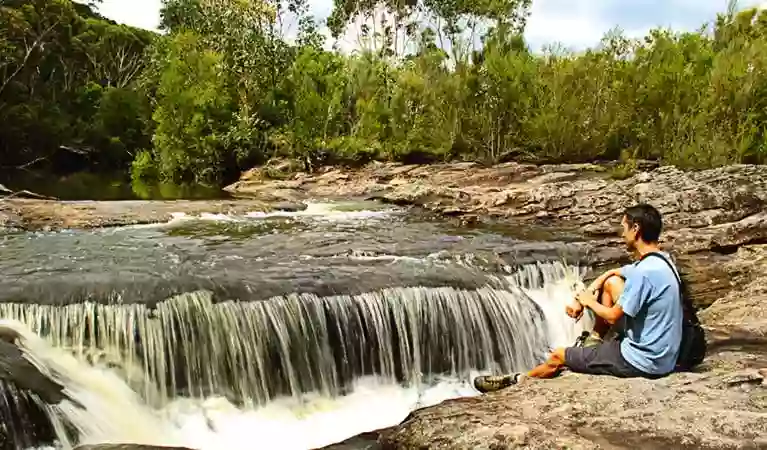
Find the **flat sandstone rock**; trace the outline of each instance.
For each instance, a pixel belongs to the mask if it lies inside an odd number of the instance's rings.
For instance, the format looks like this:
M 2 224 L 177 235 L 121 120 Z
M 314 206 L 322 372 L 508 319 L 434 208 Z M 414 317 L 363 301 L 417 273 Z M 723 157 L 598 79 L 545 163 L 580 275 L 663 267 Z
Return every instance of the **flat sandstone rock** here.
M 624 180 L 612 179 L 601 166 L 553 166 L 510 163 L 487 167 L 471 164 L 406 165 L 373 163 L 359 170 L 331 168 L 313 174 L 297 173 L 288 180 L 271 180 L 257 170 L 246 172 L 240 180 L 224 189 L 238 196 L 269 200 L 279 191 L 279 198 L 297 200 L 314 197 L 330 198 L 335 197 L 366 196 L 396 204 L 420 206 L 436 212 L 450 211 L 470 215 L 491 216 L 508 219 L 542 220 L 580 227 L 587 227 L 584 231 L 596 236 L 615 234 L 619 219 L 616 215 L 624 208 L 636 202 L 649 201 L 664 214 L 669 229 L 700 228 L 739 221 L 762 211 L 767 201 L 767 166 L 736 165 L 701 171 L 684 171 L 670 165 L 647 171 L 641 171 Z
M 85 229 L 94 228 L 168 222 L 178 213 L 194 216 L 205 214 L 222 214 L 241 215 L 253 212 L 261 212 L 271 210 L 264 202 L 253 200 L 137 201 L 56 201 L 21 199 L 0 200 L 0 226 L 13 227 L 29 230 Z
M 593 377 L 570 374 L 551 380 L 529 380 L 516 387 L 484 396 L 447 401 L 438 406 L 413 412 L 401 425 L 379 439 L 383 448 L 401 449 L 414 448 L 463 449 L 475 448 L 494 449 L 510 448 L 541 449 L 567 448 L 572 449 L 650 449 L 683 448 L 694 449 L 767 448 L 767 389 L 764 376 L 754 369 L 737 372 L 729 372 L 676 375 L 659 381 L 625 380 L 609 377 Z
M 741 247 L 732 260 L 722 267 L 733 279 L 733 288 L 700 315 L 708 331 L 709 343 L 708 358 L 695 373 L 676 374 L 660 380 L 628 379 L 567 373 L 552 380 L 526 380 L 521 384 L 496 393 L 452 400 L 413 412 L 399 425 L 380 432 L 372 449 L 607 449 L 767 449 L 767 280 L 767 244 Z

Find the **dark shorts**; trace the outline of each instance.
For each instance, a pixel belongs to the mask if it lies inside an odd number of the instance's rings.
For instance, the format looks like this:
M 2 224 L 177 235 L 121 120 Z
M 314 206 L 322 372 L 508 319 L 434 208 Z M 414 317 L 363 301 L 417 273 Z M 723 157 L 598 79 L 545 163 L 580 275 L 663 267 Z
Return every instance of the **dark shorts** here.
M 647 374 L 642 371 L 635 368 L 623 358 L 620 349 L 620 340 L 613 339 L 596 346 L 590 347 L 570 347 L 565 349 L 565 366 L 574 372 L 579 373 L 597 375 L 608 375 L 623 378 L 659 378 L 656 376 Z

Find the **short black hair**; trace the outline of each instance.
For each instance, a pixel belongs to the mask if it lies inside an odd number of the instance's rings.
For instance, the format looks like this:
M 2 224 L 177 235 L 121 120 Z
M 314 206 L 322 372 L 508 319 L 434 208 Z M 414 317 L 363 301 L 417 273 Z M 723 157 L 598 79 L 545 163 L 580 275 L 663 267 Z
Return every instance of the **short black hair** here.
M 639 235 L 644 242 L 651 243 L 658 243 L 662 229 L 662 218 L 660 212 L 655 208 L 648 204 L 639 204 L 628 208 L 623 212 L 626 218 L 629 226 L 638 225 L 639 229 Z

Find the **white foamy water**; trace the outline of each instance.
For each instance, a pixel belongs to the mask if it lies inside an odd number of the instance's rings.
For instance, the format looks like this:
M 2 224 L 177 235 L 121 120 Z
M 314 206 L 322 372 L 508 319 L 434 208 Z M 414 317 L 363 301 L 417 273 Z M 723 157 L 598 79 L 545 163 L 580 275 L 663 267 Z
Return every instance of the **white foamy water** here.
M 205 222 L 219 222 L 240 223 L 257 220 L 272 219 L 307 219 L 319 222 L 335 222 L 372 220 L 386 218 L 402 210 L 392 207 L 381 207 L 377 209 L 365 209 L 366 203 L 334 202 L 309 202 L 306 209 L 302 211 L 279 211 L 265 212 L 257 211 L 246 213 L 242 215 L 235 215 L 216 213 L 202 213 L 197 215 L 180 212 L 172 213 L 169 221 L 161 223 L 130 225 L 119 228 L 124 229 L 138 229 L 170 227 L 196 221 Z
M 43 373 L 66 386 L 65 393 L 83 408 L 68 400 L 49 408 L 51 415 L 59 425 L 60 448 L 69 449 L 73 445 L 66 441 L 61 422 L 64 418 L 75 426 L 82 438 L 79 444 L 113 443 L 131 443 L 151 445 L 186 446 L 203 450 L 242 450 L 258 448 L 303 449 L 320 447 L 341 441 L 360 433 L 395 425 L 414 409 L 433 405 L 447 399 L 478 394 L 470 385 L 470 379 L 480 373 L 473 373 L 469 380 L 444 379 L 430 386 L 403 387 L 374 377 L 357 379 L 351 394 L 334 399 L 317 394 L 276 399 L 265 406 L 241 410 L 222 398 L 212 398 L 202 401 L 187 399 L 176 400 L 161 410 L 149 408 L 122 380 L 109 370 L 93 367 L 76 359 L 65 351 L 51 346 L 17 321 L 0 320 L 0 328 L 14 329 L 21 337 L 20 346 L 28 357 Z
M 204 400 L 176 399 L 161 409 L 150 408 L 114 371 L 91 366 L 34 334 L 18 321 L 0 321 L 0 328 L 13 328 L 23 337 L 21 346 L 29 358 L 45 373 L 66 386 L 66 393 L 84 408 L 79 407 L 68 401 L 50 408 L 53 417 L 70 421 L 82 436 L 80 444 L 129 442 L 138 444 L 179 445 L 205 450 L 273 448 L 302 450 L 332 444 L 364 432 L 396 425 L 415 409 L 436 404 L 447 399 L 477 395 L 471 384 L 472 377 L 481 374 L 475 371 L 465 374 L 466 378 L 441 378 L 431 383 L 405 387 L 384 379 L 373 377 L 357 378 L 349 395 L 334 398 L 311 393 L 293 397 L 278 397 L 262 406 L 238 408 L 221 398 L 209 398 Z M 564 306 L 581 284 L 577 272 L 564 269 L 560 273 L 552 270 L 519 272 L 511 277 L 517 283 L 524 281 L 531 287 L 524 290 L 544 310 L 551 347 L 570 344 L 588 322 L 576 323 L 564 314 Z M 61 448 L 70 448 L 71 444 L 62 439 Z
M 530 297 L 544 312 L 551 348 L 566 347 L 573 344 L 582 331 L 593 329 L 594 323 L 593 313 L 587 310 L 577 322 L 565 314 L 565 306 L 577 293 L 585 287 L 576 268 L 561 265 L 549 265 L 549 270 L 532 271 L 532 266 L 525 267 L 515 276 L 510 277 L 517 283 L 525 280 L 534 286 L 534 288 L 524 290 Z
M 357 380 L 352 394 L 334 399 L 317 395 L 308 395 L 299 400 L 295 398 L 280 398 L 263 407 L 247 411 L 239 410 L 223 399 L 212 399 L 205 402 L 178 401 L 167 407 L 182 433 L 190 439 L 190 444 L 204 450 L 220 450 L 225 449 L 242 450 L 255 448 L 297 450 L 321 447 L 339 442 L 358 434 L 391 426 L 403 420 L 412 410 L 436 404 L 446 399 L 478 395 L 468 381 L 444 380 L 435 385 L 406 388 L 371 377 Z
M 11 320 L 0 320 L 0 328 L 15 330 L 20 337 L 18 344 L 27 359 L 44 374 L 65 387 L 64 393 L 78 404 L 66 399 L 59 404 L 48 407 L 59 437 L 62 448 L 71 448 L 61 425 L 61 420 L 66 419 L 76 428 L 82 437 L 81 444 L 112 442 L 128 442 L 142 444 L 172 445 L 179 442 L 179 437 L 174 430 L 157 417 L 156 413 L 143 404 L 139 396 L 134 392 L 113 372 L 93 367 L 73 357 L 70 353 L 52 346 L 46 341 L 30 331 L 24 324 Z
M 405 419 L 413 410 L 438 404 L 446 400 L 479 395 L 472 385 L 473 377 L 489 373 L 474 371 L 465 379 L 444 377 L 432 385 L 405 387 L 370 377 L 357 379 L 352 394 L 333 399 L 317 395 L 304 396 L 301 400 L 294 398 L 280 398 L 263 407 L 249 411 L 238 410 L 225 400 L 215 398 L 205 402 L 177 401 L 167 409 L 175 419 L 182 433 L 192 437 L 191 443 L 204 450 L 270 448 L 297 450 L 321 447 L 339 442 L 361 433 L 393 426 Z M 564 313 L 565 303 L 584 285 L 574 270 L 558 274 L 562 277 L 537 281 L 545 283 L 543 287 L 524 290 L 542 309 L 546 317 L 552 347 L 571 345 L 581 332 L 593 326 L 590 316 L 586 315 L 577 323 Z
M 357 209 L 363 204 L 357 203 L 329 202 L 312 202 L 307 204 L 307 208 L 302 211 L 290 212 L 286 211 L 262 212 L 252 212 L 245 216 L 252 219 L 259 219 L 279 217 L 290 218 L 310 218 L 325 221 L 335 221 L 358 220 L 376 218 L 381 218 L 389 216 L 397 211 L 397 209 L 391 208 L 382 208 L 373 210 L 369 209 Z

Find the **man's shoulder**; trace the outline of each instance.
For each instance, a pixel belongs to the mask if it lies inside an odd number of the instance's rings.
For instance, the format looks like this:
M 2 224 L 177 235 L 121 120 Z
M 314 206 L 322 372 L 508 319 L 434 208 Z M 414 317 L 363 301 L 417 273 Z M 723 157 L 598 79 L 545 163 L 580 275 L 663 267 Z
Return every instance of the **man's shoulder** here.
M 640 277 L 651 284 L 657 286 L 675 285 L 678 284 L 677 274 L 678 270 L 672 260 L 668 258 L 668 263 L 659 257 L 647 257 L 635 266 L 633 276 Z
M 677 272 L 677 265 L 671 256 L 664 252 L 658 252 L 654 254 L 646 256 L 641 260 L 636 263 L 636 269 L 641 273 L 670 272 L 670 268 Z

